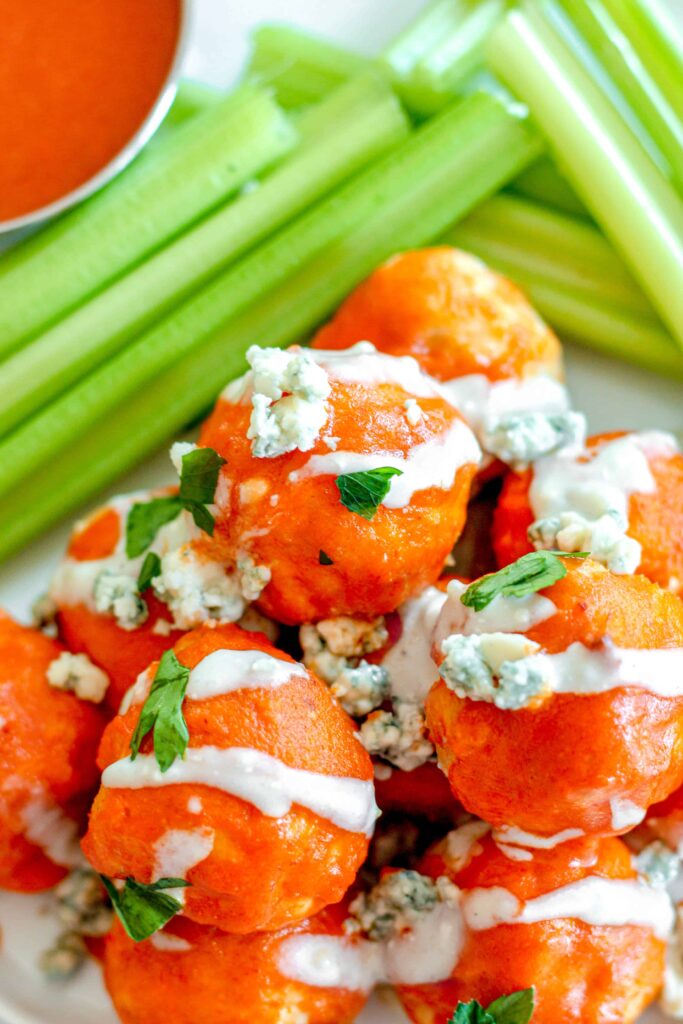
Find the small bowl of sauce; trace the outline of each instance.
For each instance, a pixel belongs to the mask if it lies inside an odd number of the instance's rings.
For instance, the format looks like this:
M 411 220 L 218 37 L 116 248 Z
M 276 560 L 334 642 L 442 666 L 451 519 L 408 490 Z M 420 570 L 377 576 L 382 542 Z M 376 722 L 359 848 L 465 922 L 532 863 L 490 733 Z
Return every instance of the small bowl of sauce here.
M 0 158 L 0 233 L 15 232 L 55 216 L 97 190 L 129 163 L 160 125 L 175 95 L 187 25 L 187 0 L 0 0 Z

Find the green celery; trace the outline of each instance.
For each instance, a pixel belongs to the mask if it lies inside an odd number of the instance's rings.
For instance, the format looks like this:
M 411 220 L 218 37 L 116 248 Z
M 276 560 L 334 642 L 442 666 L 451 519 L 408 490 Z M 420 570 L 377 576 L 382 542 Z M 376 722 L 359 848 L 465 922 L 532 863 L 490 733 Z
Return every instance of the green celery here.
M 333 89 L 351 77 L 370 67 L 370 60 L 298 28 L 276 24 L 264 24 L 252 33 L 252 52 L 245 74 L 246 81 L 268 86 L 273 89 L 279 103 L 286 108 L 294 108 L 318 102 Z
M 201 82 L 187 79 L 180 82 L 177 91 L 176 96 L 165 120 L 164 126 L 168 125 L 174 127 L 186 122 L 205 110 L 213 106 L 223 98 L 225 94 L 219 89 Z
M 133 345 L 0 445 L 0 487 L 5 496 L 0 522 L 0 555 L 5 555 L 133 463 L 209 405 L 219 384 L 243 369 L 245 349 L 252 343 L 285 345 L 302 337 L 332 311 L 345 294 L 380 262 L 399 249 L 426 244 L 445 230 L 446 226 L 496 190 L 539 154 L 540 140 L 527 124 L 490 96 L 474 95 L 431 121 L 389 154 L 260 248 L 177 312 L 166 329 Z M 12 521 L 16 483 L 25 494 L 44 473 L 51 482 L 41 489 L 42 500 L 27 500 L 22 523 Z M 233 292 L 232 312 L 224 296 Z M 239 302 L 233 299 L 239 284 Z
M 602 0 L 603 4 L 641 59 L 670 105 L 676 111 L 679 121 L 683 121 L 683 91 L 681 84 L 683 77 L 683 44 L 680 33 L 672 23 L 666 7 L 657 0 Z
M 39 235 L 33 256 L 24 258 L 0 277 L 0 355 L 6 354 L 87 299 L 227 198 L 243 184 L 293 147 L 297 136 L 291 124 L 266 91 L 246 87 L 169 133 L 112 183 L 55 224 Z
M 683 379 L 683 356 L 651 309 L 624 304 L 619 285 L 619 258 L 615 253 L 601 262 L 599 254 L 608 245 L 597 230 L 587 225 L 568 225 L 557 233 L 555 255 L 549 250 L 538 253 L 533 240 L 507 226 L 496 239 L 487 228 L 480 229 L 474 220 L 476 213 L 446 233 L 443 240 L 472 252 L 500 272 L 508 276 L 525 291 L 538 310 L 562 335 L 605 354 L 671 377 Z M 596 263 L 587 262 L 582 274 L 577 273 L 576 257 L 582 248 L 587 252 L 593 247 L 587 238 L 573 253 L 576 226 L 594 233 Z M 483 208 L 498 200 L 490 200 Z
M 683 124 L 640 59 L 637 52 L 602 5 L 601 0 L 559 0 L 561 7 L 619 90 L 624 102 L 632 112 L 637 133 L 670 177 L 680 191 L 683 187 Z M 680 87 L 683 88 L 683 68 Z
M 511 256 L 528 272 L 535 273 L 568 289 L 583 289 L 602 301 L 609 301 L 634 313 L 654 316 L 651 305 L 633 277 L 611 245 L 593 225 L 512 195 L 500 194 L 482 204 L 455 227 L 452 238 L 462 247 L 486 245 L 487 251 L 502 259 Z
M 571 215 L 588 218 L 588 213 L 573 189 L 559 172 L 550 158 L 544 155 L 527 169 L 509 186 L 509 190 L 514 193 Z
M 223 268 L 405 136 L 408 129 L 406 119 L 388 83 L 377 72 L 368 72 L 333 91 L 326 100 L 300 118 L 301 146 L 281 164 L 253 190 L 228 204 L 113 284 L 9 358 L 2 366 L 3 391 L 0 395 L 0 434 L 6 433 L 116 351 Z
M 523 2 L 518 10 L 512 11 L 495 31 L 491 41 L 490 56 L 494 69 L 528 106 L 554 151 L 555 159 L 597 221 L 631 267 L 674 337 L 683 345 L 683 203 L 668 181 L 662 176 L 619 116 L 537 4 Z
M 466 80 L 484 64 L 485 45 L 492 30 L 502 16 L 507 6 L 506 0 L 437 0 L 384 52 L 382 60 L 402 98 L 411 111 L 420 116 L 429 116 L 440 109 L 458 93 Z

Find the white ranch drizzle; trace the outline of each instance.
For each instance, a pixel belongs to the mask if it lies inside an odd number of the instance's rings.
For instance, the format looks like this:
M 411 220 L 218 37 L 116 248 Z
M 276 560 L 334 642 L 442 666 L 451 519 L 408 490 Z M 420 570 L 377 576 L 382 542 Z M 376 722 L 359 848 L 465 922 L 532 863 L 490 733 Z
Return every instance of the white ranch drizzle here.
M 564 843 L 581 837 L 585 834 L 581 829 L 569 828 L 549 836 L 541 836 L 526 832 L 514 826 L 504 826 L 493 831 L 493 839 L 497 844 L 534 849 L 548 850 Z
M 611 821 L 612 828 L 616 830 L 623 830 L 635 827 L 643 821 L 648 809 L 640 807 L 628 798 L 620 797 L 610 799 Z M 681 692 L 683 692 L 683 679 L 680 685 Z
M 480 612 L 463 604 L 461 598 L 467 589 L 467 585 L 457 580 L 452 580 L 448 585 L 447 592 L 448 596 L 437 622 L 434 632 L 434 644 L 439 651 L 441 641 L 452 634 L 471 635 L 479 635 L 498 632 L 515 633 L 523 633 L 557 613 L 557 608 L 551 600 L 539 594 L 530 594 L 521 598 L 498 595 Z
M 429 586 L 417 596 L 405 602 L 398 610 L 403 630 L 398 640 L 385 656 L 380 664 L 389 672 L 392 697 L 418 704 L 423 703 L 438 674 L 431 656 L 431 641 L 436 622 L 446 600 L 446 594 L 436 587 Z
M 138 755 L 135 761 L 125 758 L 110 765 L 103 773 L 102 783 L 105 787 L 133 789 L 183 784 L 206 785 L 240 798 L 254 805 L 266 816 L 280 818 L 289 813 L 293 804 L 302 806 L 347 831 L 371 835 L 378 812 L 374 798 L 373 782 L 355 778 L 331 776 L 289 767 L 275 757 L 251 748 L 217 748 L 210 745 L 196 748 L 188 748 L 183 759 L 176 759 L 166 772 L 162 773 L 153 755 Z
M 41 790 L 36 790 L 21 810 L 21 817 L 25 830 L 25 838 L 43 851 L 46 857 L 59 866 L 70 868 L 81 867 L 84 863 L 84 857 L 81 851 L 78 836 L 78 829 L 76 821 L 65 814 L 62 808 L 49 799 Z
M 354 941 L 342 936 L 318 935 L 302 935 L 290 936 L 283 940 L 279 947 L 277 955 L 277 967 L 284 977 L 318 988 L 340 988 L 352 991 L 369 992 L 382 977 L 382 946 L 365 940 Z
M 149 940 L 153 947 L 161 952 L 182 953 L 191 951 L 193 947 L 189 942 L 181 937 L 160 930 L 151 936 Z
M 639 926 L 649 928 L 661 939 L 667 938 L 673 923 L 673 908 L 666 891 L 654 889 L 637 879 L 612 879 L 590 876 L 530 900 L 523 902 L 508 890 L 502 887 L 478 888 L 463 893 L 462 910 L 467 925 L 472 931 L 487 930 L 502 924 L 527 924 L 560 919 L 575 919 L 594 926 Z
M 154 846 L 155 859 L 152 874 L 152 881 L 157 881 L 162 878 L 186 879 L 190 871 L 210 855 L 214 846 L 215 832 L 207 827 L 194 830 L 171 829 L 164 833 L 157 841 Z M 167 890 L 168 894 L 174 897 L 183 905 L 186 892 L 184 888 L 180 887 Z
M 343 382 L 368 386 L 387 384 L 397 385 L 413 396 L 425 398 L 441 397 L 453 405 L 451 398 L 442 386 L 422 369 L 416 359 L 410 356 L 395 356 L 379 352 L 372 343 L 365 341 L 343 350 L 333 350 L 311 349 L 310 353 L 314 360 L 326 370 L 331 379 Z
M 337 451 L 322 455 L 312 455 L 301 468 L 290 473 L 289 480 L 294 483 L 314 476 L 325 475 L 335 476 L 387 467 L 392 467 L 401 470 L 402 475 L 391 478 L 389 491 L 381 503 L 386 507 L 394 509 L 408 506 L 416 492 L 432 488 L 448 490 L 452 487 L 458 470 L 467 464 L 479 464 L 481 452 L 473 434 L 462 420 L 456 419 L 443 435 L 414 446 L 406 456 L 380 452 L 364 453 Z
M 446 382 L 443 386 L 452 401 L 478 436 L 487 423 L 511 414 L 536 412 L 550 415 L 567 412 L 571 406 L 566 388 L 555 379 L 545 374 L 540 374 L 525 378 L 491 381 L 484 374 L 470 374 Z

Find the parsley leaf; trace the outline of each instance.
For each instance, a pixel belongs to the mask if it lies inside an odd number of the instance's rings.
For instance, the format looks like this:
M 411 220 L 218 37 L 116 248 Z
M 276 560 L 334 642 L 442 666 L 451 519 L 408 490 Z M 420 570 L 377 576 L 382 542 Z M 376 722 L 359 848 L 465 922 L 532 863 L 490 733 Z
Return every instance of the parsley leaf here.
M 533 987 L 501 997 L 493 1002 L 485 1009 L 475 1000 L 468 1003 L 459 1003 L 448 1024 L 528 1024 L 533 1014 L 535 991 Z
M 532 987 L 498 998 L 487 1008 L 487 1012 L 492 1015 L 495 1020 L 496 1024 L 528 1024 L 532 1017 L 534 1011 L 535 997 L 535 991 Z
M 193 505 L 205 505 L 213 503 L 220 469 L 227 462 L 212 449 L 207 447 L 194 449 L 183 456 L 180 480 L 179 496 L 185 507 Z
M 461 602 L 479 612 L 500 595 L 521 598 L 551 585 L 565 577 L 568 571 L 555 552 L 541 550 L 524 555 L 515 562 L 494 573 L 485 576 L 470 585 L 461 596 Z M 562 553 L 562 557 L 585 557 L 584 553 Z
M 123 889 L 118 889 L 108 877 L 99 875 L 111 901 L 114 909 L 129 937 L 136 942 L 140 942 L 148 938 L 166 924 L 182 907 L 181 903 L 175 898 L 163 892 L 164 889 L 186 887 L 190 884 L 182 879 L 164 878 L 147 886 L 128 877 Z
M 161 573 L 161 561 L 158 555 L 153 552 L 148 552 L 145 558 L 138 577 L 137 586 L 138 592 L 141 594 L 150 587 L 153 579 Z
M 182 706 L 189 679 L 190 670 L 179 662 L 173 650 L 167 650 L 162 656 L 149 694 L 142 708 L 138 722 L 131 741 L 131 759 L 136 760 L 142 740 L 153 729 L 154 754 L 162 772 L 167 771 L 177 757 L 184 755 L 189 739 L 189 733 L 182 711 Z
M 177 517 L 183 509 L 189 512 L 198 528 L 212 536 L 214 531 L 214 518 L 206 506 L 213 503 L 220 469 L 227 462 L 211 448 L 196 448 L 182 456 L 179 495 L 152 499 L 148 502 L 134 504 L 128 516 L 126 528 L 126 553 L 128 558 L 138 557 L 153 543 L 160 528 Z
M 183 506 L 179 498 L 175 496 L 153 498 L 148 502 L 134 504 L 131 509 L 127 518 L 126 531 L 126 554 L 129 559 L 135 558 L 142 554 L 154 541 L 159 529 L 176 518 L 182 510 Z
M 319 552 L 319 564 L 328 566 L 334 564 L 333 560 L 330 557 L 322 548 Z
M 478 1001 L 474 1000 L 466 1004 L 460 1002 L 448 1024 L 496 1024 L 495 1018 L 488 1013 L 481 1005 Z
M 368 520 L 372 519 L 376 513 L 379 506 L 389 491 L 392 477 L 402 475 L 402 470 L 392 467 L 381 467 L 376 469 L 345 474 L 338 476 L 335 481 L 340 494 L 340 499 L 346 508 Z

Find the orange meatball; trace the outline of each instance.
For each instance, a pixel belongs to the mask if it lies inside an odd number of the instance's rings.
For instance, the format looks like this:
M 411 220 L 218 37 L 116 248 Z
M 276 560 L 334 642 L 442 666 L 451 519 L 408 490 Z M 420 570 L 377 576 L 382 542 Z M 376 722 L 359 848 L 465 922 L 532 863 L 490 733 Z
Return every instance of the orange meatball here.
M 656 995 L 662 983 L 666 928 L 672 915 L 665 892 L 653 890 L 636 877 L 628 848 L 618 839 L 583 839 L 558 845 L 554 849 L 526 851 L 528 859 L 511 858 L 489 835 L 482 835 L 468 851 L 452 839 L 457 831 L 427 853 L 419 869 L 432 878 L 447 877 L 461 889 L 459 905 L 466 925 L 453 976 L 444 982 L 399 988 L 400 1000 L 414 1024 L 442 1024 L 449 1019 L 458 1003 L 477 999 L 484 1007 L 501 996 L 533 986 L 535 990 L 534 1024 L 586 1024 L 631 1024 Z
M 683 591 L 683 456 L 666 435 L 653 435 L 647 432 L 640 434 L 615 433 L 596 435 L 589 439 L 585 450 L 570 458 L 576 464 L 589 464 L 601 453 L 605 456 L 616 441 L 629 437 L 644 452 L 652 482 L 644 479 L 647 489 L 639 491 L 628 477 L 624 480 L 628 523 L 625 533 L 642 547 L 637 570 L 654 582 L 675 592 Z M 499 565 L 506 565 L 532 549 L 527 531 L 542 512 L 534 506 L 534 482 L 538 472 L 532 468 L 522 472 L 509 474 L 505 481 L 494 516 L 493 543 Z M 566 455 L 551 457 L 561 473 L 566 462 Z M 603 471 L 596 471 L 596 481 L 605 476 Z M 566 512 L 583 511 L 568 506 Z
M 64 648 L 40 632 L 21 626 L 0 611 L 0 847 L 0 886 L 17 891 L 34 892 L 51 887 L 64 877 L 78 852 L 77 831 L 85 816 L 90 795 L 97 783 L 96 751 L 104 722 L 96 706 L 50 685 L 46 678 L 50 665 L 64 653 Z
M 434 655 L 442 676 L 427 697 L 426 718 L 432 739 L 455 794 L 469 811 L 497 826 L 512 825 L 534 834 L 553 835 L 569 828 L 598 834 L 622 833 L 641 821 L 648 806 L 664 798 L 683 782 L 683 601 L 639 576 L 616 576 L 591 560 L 563 559 L 567 576 L 547 588 L 523 598 L 499 596 L 479 613 L 465 607 L 461 600 L 463 586 L 454 582 L 435 632 Z M 473 670 L 488 681 L 479 689 L 469 681 Z M 526 700 L 519 697 L 515 687 L 530 685 Z M 463 657 L 474 659 L 463 670 Z
M 475 439 L 454 408 L 412 360 L 399 360 L 364 350 L 314 359 L 297 348 L 286 353 L 258 349 L 252 360 L 285 357 L 297 371 L 322 373 L 321 389 L 328 395 L 316 405 L 288 392 L 283 370 L 280 392 L 286 395 L 268 406 L 269 429 L 281 414 L 284 425 L 304 428 L 304 417 L 319 416 L 318 429 L 257 456 L 266 442 L 257 418 L 275 388 L 271 381 L 259 385 L 262 374 L 253 370 L 227 389 L 201 431 L 200 444 L 214 449 L 228 462 L 222 467 L 216 498 L 218 506 L 216 538 L 224 559 L 238 563 L 246 557 L 264 572 L 268 580 L 257 602 L 260 609 L 278 621 L 295 624 L 344 614 L 367 618 L 395 609 L 403 600 L 435 580 L 464 523 L 470 487 L 480 455 Z M 341 490 L 353 474 L 382 473 L 399 470 L 373 498 L 361 483 L 360 505 Z M 295 412 L 278 402 L 298 403 Z
M 122 628 L 112 613 L 102 613 L 95 610 L 91 593 L 94 580 L 93 566 L 98 565 L 105 571 L 115 556 L 129 568 L 132 581 L 137 577 L 142 559 L 127 560 L 123 551 L 126 518 L 133 500 L 120 499 L 98 510 L 76 528 L 70 540 L 65 561 L 59 569 L 52 588 L 57 606 L 57 619 L 60 635 L 71 651 L 86 653 L 111 679 L 106 698 L 110 711 L 116 713 L 126 692 L 141 672 L 179 639 L 183 632 L 170 629 L 168 609 L 155 596 L 151 589 L 139 597 L 145 609 L 144 620 L 131 629 Z M 140 501 L 148 500 L 151 495 L 138 495 Z
M 342 898 L 366 855 L 376 812 L 370 759 L 357 740 L 353 723 L 331 697 L 325 685 L 258 634 L 249 634 L 234 626 L 205 627 L 185 635 L 173 649 L 180 664 L 191 670 L 182 710 L 189 732 L 189 748 L 164 772 L 160 771 L 147 736 L 135 761 L 129 757 L 132 739 L 155 665 L 130 694 L 131 707 L 107 726 L 99 753 L 104 782 L 93 807 L 83 849 L 95 868 L 106 875 L 148 883 L 160 877 L 186 878 L 192 885 L 184 891 L 184 913 L 193 920 L 237 932 L 280 928 L 317 912 L 321 907 Z
M 344 349 L 361 340 L 369 340 L 385 353 L 414 356 L 428 373 L 443 382 L 471 374 L 483 374 L 492 381 L 544 373 L 557 377 L 561 369 L 560 342 L 517 287 L 470 254 L 445 246 L 403 252 L 391 258 L 351 293 L 328 324 L 319 330 L 312 345 L 320 349 Z
M 383 765 L 376 767 L 375 788 L 378 805 L 382 812 L 399 812 L 412 815 L 418 815 L 433 819 L 454 819 L 460 809 L 452 794 L 447 778 L 434 762 L 426 762 L 411 771 L 403 771 Z
M 306 1020 L 310 1024 L 351 1024 L 367 1001 L 367 990 L 351 987 L 349 977 L 342 978 L 349 987 L 316 985 L 297 979 L 287 967 L 291 949 L 310 940 L 314 950 L 317 939 L 353 946 L 354 942 L 341 936 L 346 906 L 342 904 L 327 908 L 313 918 L 276 932 L 261 932 L 249 935 L 233 935 L 177 917 L 160 934 L 136 946 L 118 922 L 106 940 L 104 960 L 105 980 L 116 1010 L 123 1024 L 167 1024 L 170 1005 L 177 1024 L 280 1024 L 284 1021 Z

